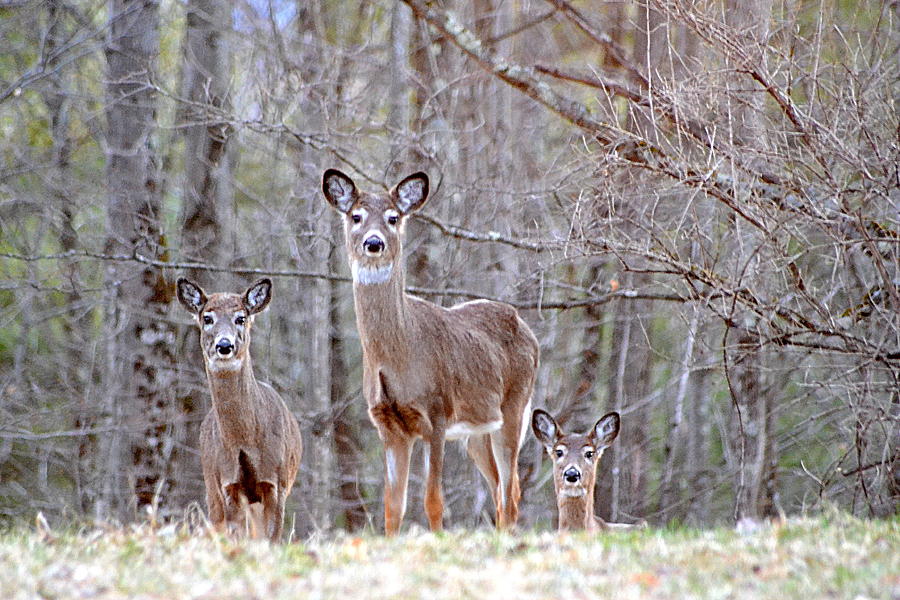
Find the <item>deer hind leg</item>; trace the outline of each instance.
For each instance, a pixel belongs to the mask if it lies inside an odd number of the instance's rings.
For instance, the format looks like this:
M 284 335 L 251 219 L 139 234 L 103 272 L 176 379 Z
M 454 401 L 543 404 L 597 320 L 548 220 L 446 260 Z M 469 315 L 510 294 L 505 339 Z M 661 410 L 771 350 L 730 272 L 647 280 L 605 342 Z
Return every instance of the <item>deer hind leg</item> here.
M 518 471 L 518 462 L 519 450 L 525 435 L 524 411 L 516 407 L 525 407 L 526 411 L 530 403 L 530 388 L 525 400 L 521 402 L 511 395 L 503 407 L 503 424 L 500 430 L 490 434 L 490 444 L 498 475 L 497 496 L 497 527 L 501 529 L 515 526 L 518 518 L 518 507 L 521 495 Z
M 425 510 L 428 518 L 431 531 L 442 531 L 442 518 L 444 506 L 442 491 L 442 477 L 444 446 L 445 442 L 442 435 L 434 434 L 431 440 L 426 440 L 425 452 L 426 458 L 427 480 L 425 494 Z
M 260 502 L 251 503 L 247 502 L 244 508 L 243 515 L 242 529 L 250 539 L 262 539 L 266 534 L 266 528 L 267 528 L 263 504 Z
M 487 434 L 470 436 L 466 443 L 466 451 L 487 483 L 491 491 L 495 506 L 499 506 L 498 489 L 498 485 L 499 477 L 491 446 L 491 437 Z
M 408 437 L 393 436 L 386 438 L 384 443 L 385 455 L 385 477 L 384 496 L 385 530 L 388 535 L 393 535 L 398 532 L 406 510 L 406 501 L 410 459 L 414 438 Z

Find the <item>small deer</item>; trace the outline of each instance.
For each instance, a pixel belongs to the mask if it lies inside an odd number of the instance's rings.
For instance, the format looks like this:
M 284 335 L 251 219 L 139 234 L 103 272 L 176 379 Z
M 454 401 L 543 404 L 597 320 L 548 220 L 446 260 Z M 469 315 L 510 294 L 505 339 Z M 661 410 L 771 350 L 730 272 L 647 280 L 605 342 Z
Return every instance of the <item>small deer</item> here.
M 511 305 L 478 299 L 446 309 L 406 293 L 402 243 L 406 219 L 425 204 L 429 190 L 428 176 L 420 171 L 405 178 L 387 193 L 367 193 L 359 191 L 350 177 L 332 168 L 323 173 L 324 198 L 343 216 L 345 240 L 352 274 L 355 310 L 363 354 L 363 391 L 372 421 L 384 445 L 385 484 L 384 499 L 385 529 L 390 536 L 398 531 L 404 517 L 411 451 L 417 439 L 423 439 L 426 470 L 425 509 L 432 532 L 442 529 L 443 499 L 441 484 L 445 439 L 460 439 L 493 493 L 498 528 L 512 527 L 517 521 L 520 495 L 517 460 L 528 425 L 524 415 L 530 405 L 539 357 L 538 340 Z
M 250 286 L 243 294 L 217 293 L 209 296 L 196 284 L 181 277 L 177 283 L 177 297 L 181 304 L 196 316 L 200 332 L 200 343 L 212 398 L 212 408 L 202 422 L 200 436 L 201 459 L 210 521 L 217 530 L 237 535 L 247 530 L 251 537 L 267 537 L 272 541 L 278 541 L 282 533 L 285 503 L 294 483 L 302 452 L 302 444 L 298 423 L 274 388 L 255 379 L 249 350 L 251 325 L 255 316 L 267 307 L 271 299 L 272 281 L 264 278 Z
M 647 526 L 643 521 L 637 524 L 608 523 L 594 514 L 594 491 L 599 461 L 605 449 L 609 447 L 617 436 L 620 428 L 620 415 L 616 412 L 611 412 L 603 416 L 587 434 L 565 434 L 550 414 L 537 408 L 532 414 L 532 428 L 535 435 L 542 444 L 553 461 L 554 484 L 558 508 L 558 531 L 583 530 L 594 532 L 612 529 L 627 529 Z

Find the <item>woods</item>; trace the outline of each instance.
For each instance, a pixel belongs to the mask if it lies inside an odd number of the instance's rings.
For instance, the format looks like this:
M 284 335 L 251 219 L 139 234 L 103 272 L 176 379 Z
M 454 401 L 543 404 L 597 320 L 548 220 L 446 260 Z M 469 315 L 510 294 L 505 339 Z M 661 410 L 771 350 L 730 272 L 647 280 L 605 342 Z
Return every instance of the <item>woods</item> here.
M 556 0 L 239 2 L 122 0 L 24 0 L 0 4 L 0 518 L 15 523 L 42 511 L 50 520 L 175 518 L 204 496 L 198 449 L 199 425 L 210 403 L 194 325 L 175 300 L 175 280 L 185 275 L 206 289 L 239 290 L 265 275 L 274 281 L 273 302 L 254 327 L 253 363 L 258 377 L 273 384 L 299 422 L 305 449 L 284 525 L 297 535 L 382 525 L 382 448 L 362 396 L 361 350 L 340 223 L 320 194 L 323 170 L 338 167 L 364 188 L 386 190 L 413 171 L 426 171 L 432 186 L 427 207 L 410 218 L 405 241 L 407 291 L 443 306 L 481 297 L 513 304 L 538 338 L 541 358 L 532 405 L 549 410 L 566 431 L 584 432 L 607 411 L 621 414 L 621 432 L 601 462 L 595 501 L 599 517 L 611 521 L 683 522 L 703 526 L 836 506 L 864 518 L 892 515 L 900 508 L 900 166 L 898 4 L 878 1 L 668 0 L 597 2 Z M 450 442 L 443 462 L 444 523 L 449 528 L 488 526 L 493 518 L 493 497 L 462 446 Z M 556 511 L 550 461 L 530 434 L 520 455 L 520 526 L 553 529 Z M 412 463 L 407 521 L 423 525 L 424 464 Z

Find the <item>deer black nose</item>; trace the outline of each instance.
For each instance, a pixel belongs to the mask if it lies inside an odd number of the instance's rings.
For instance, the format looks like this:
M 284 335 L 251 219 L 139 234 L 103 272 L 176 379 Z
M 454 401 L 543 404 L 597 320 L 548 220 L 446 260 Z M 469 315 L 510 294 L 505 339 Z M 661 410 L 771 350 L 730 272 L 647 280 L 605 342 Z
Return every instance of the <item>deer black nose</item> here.
M 567 469 L 563 474 L 567 482 L 572 483 L 576 483 L 581 479 L 581 474 L 578 470 L 573 467 Z
M 372 254 L 380 254 L 385 248 L 385 244 L 383 240 L 379 237 L 375 236 L 371 236 L 364 241 L 363 246 L 367 253 Z
M 234 350 L 234 346 L 230 339 L 221 339 L 216 345 L 216 350 L 219 355 L 223 356 L 227 356 L 231 354 Z

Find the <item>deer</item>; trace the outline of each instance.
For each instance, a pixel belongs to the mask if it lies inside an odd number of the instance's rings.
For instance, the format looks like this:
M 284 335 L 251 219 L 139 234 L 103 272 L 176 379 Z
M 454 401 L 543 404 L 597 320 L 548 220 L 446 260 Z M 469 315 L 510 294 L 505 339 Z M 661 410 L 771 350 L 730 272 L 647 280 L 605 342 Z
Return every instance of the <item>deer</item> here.
M 182 277 L 176 283 L 177 299 L 195 317 L 200 333 L 200 344 L 213 405 L 201 423 L 200 450 L 209 519 L 214 528 L 234 536 L 245 534 L 252 538 L 266 537 L 276 543 L 282 534 L 286 500 L 294 484 L 302 453 L 302 442 L 298 423 L 282 398 L 269 384 L 258 381 L 254 374 L 250 353 L 251 329 L 255 316 L 266 309 L 271 299 L 273 282 L 266 277 L 251 285 L 243 294 L 227 293 L 206 294 L 200 286 Z
M 583 434 L 565 434 L 552 416 L 544 410 L 536 409 L 532 415 L 531 425 L 535 436 L 542 443 L 553 463 L 553 478 L 558 510 L 558 532 L 584 530 L 592 533 L 616 529 L 646 528 L 646 522 L 642 520 L 636 524 L 614 523 L 607 522 L 594 514 L 594 491 L 599 461 L 605 451 L 617 437 L 620 429 L 620 416 L 618 412 L 610 412 L 599 419 L 591 430 Z
M 517 465 L 520 447 L 524 440 L 539 359 L 539 343 L 528 326 L 510 304 L 480 299 L 445 308 L 405 292 L 403 249 L 406 220 L 427 202 L 430 182 L 425 172 L 415 172 L 386 192 L 361 192 L 349 176 L 334 168 L 323 172 L 322 188 L 326 201 L 341 215 L 352 280 L 354 304 L 363 360 L 363 391 L 370 419 L 382 440 L 384 452 L 384 522 L 387 535 L 396 535 L 404 519 L 411 453 L 416 442 L 422 440 L 426 475 L 424 506 L 430 529 L 437 532 L 443 528 L 444 501 L 441 482 L 446 439 L 460 441 L 491 489 L 496 510 L 496 526 L 501 529 L 513 527 L 518 519 L 518 505 L 521 495 Z

